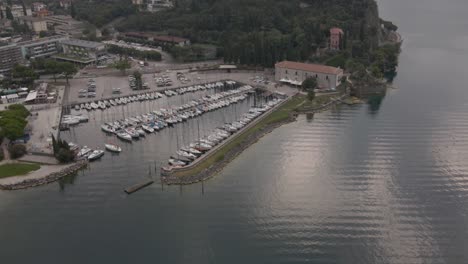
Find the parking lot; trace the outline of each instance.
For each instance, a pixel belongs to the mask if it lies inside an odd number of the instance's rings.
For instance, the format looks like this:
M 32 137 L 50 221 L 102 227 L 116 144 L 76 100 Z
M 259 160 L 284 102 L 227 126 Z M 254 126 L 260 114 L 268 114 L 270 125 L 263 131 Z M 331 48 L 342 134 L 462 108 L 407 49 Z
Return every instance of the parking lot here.
M 126 75 L 110 76 L 84 77 L 70 80 L 69 102 L 73 104 L 104 99 L 107 98 L 125 96 L 146 91 L 153 91 L 179 87 L 183 86 L 187 86 L 229 79 L 255 86 L 262 86 L 266 87 L 272 91 L 279 91 L 284 88 L 289 94 L 292 88 L 275 84 L 273 75 L 260 72 L 237 72 L 233 73 L 221 72 L 190 72 L 187 70 L 168 70 L 158 73 L 152 73 L 142 74 L 142 83 L 147 85 L 150 88 L 146 90 L 132 90 L 129 85 L 128 75 L 132 74 L 129 70 Z M 89 98 L 87 97 L 79 98 L 79 91 L 83 89 L 87 89 L 88 85 L 89 79 L 93 79 L 96 84 L 96 96 Z M 120 94 L 113 94 L 113 88 L 120 88 Z

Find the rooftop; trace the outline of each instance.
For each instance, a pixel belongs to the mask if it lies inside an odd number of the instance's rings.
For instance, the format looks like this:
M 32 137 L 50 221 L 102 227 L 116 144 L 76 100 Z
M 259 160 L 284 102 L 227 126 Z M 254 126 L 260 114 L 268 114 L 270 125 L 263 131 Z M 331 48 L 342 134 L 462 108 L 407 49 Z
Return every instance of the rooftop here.
M 295 62 L 289 61 L 283 61 L 278 63 L 277 64 L 276 62 L 275 67 L 291 69 L 300 70 L 311 72 L 319 73 L 330 74 L 336 75 L 343 72 L 343 70 L 342 69 L 324 65 Z
M 39 17 L 24 16 L 17 18 L 20 20 L 34 22 L 40 22 L 45 21 L 45 19 L 40 17 Z
M 33 40 L 20 42 L 18 44 L 22 46 L 26 46 L 32 44 L 37 45 L 35 44 L 43 43 L 51 41 L 56 41 L 61 40 L 67 38 L 62 35 L 56 35 L 54 36 L 46 37 Z
M 133 37 L 142 38 L 140 37 L 147 38 L 152 38 L 155 40 L 157 40 L 167 42 L 174 42 L 179 43 L 187 41 L 189 41 L 188 39 L 180 37 L 174 36 L 162 35 L 158 35 L 150 33 L 138 32 L 127 32 L 129 33 L 125 33 L 125 35 Z
M 333 34 L 344 34 L 343 30 L 339 28 L 335 27 L 334 27 L 330 29 L 330 33 Z
M 100 42 L 96 42 L 83 40 L 77 39 L 69 39 L 61 42 L 62 44 L 74 46 L 78 46 L 88 48 L 97 48 L 103 46 L 104 46 L 104 44 Z

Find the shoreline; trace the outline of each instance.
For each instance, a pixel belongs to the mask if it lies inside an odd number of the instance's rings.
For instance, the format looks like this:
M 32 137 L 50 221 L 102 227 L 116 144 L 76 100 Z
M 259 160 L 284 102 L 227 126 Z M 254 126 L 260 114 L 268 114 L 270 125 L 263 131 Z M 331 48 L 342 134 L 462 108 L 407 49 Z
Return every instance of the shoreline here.
M 31 172 L 25 175 L 20 176 L 16 176 L 0 179 L 0 190 L 17 190 L 40 186 L 54 182 L 62 178 L 72 174 L 87 166 L 88 162 L 85 160 L 80 160 L 71 164 L 61 165 L 43 165 L 39 170 Z
M 257 142 L 263 137 L 272 132 L 283 125 L 295 122 L 298 115 L 301 114 L 321 112 L 326 110 L 332 106 L 338 105 L 343 103 L 344 96 L 338 100 L 334 100 L 325 105 L 309 110 L 306 112 L 298 111 L 298 109 L 293 109 L 288 113 L 289 117 L 284 120 L 269 124 L 263 127 L 249 135 L 236 146 L 228 150 L 224 155 L 222 160 L 216 161 L 210 166 L 200 172 L 191 175 L 183 176 L 177 176 L 177 172 L 173 173 L 168 173 L 168 175 L 161 176 L 161 183 L 169 185 L 186 185 L 198 183 L 209 179 L 213 177 L 223 169 L 227 165 L 231 162 L 245 150 Z M 279 106 L 276 110 L 268 114 L 270 115 L 279 110 L 281 106 Z M 248 133 L 248 130 L 247 130 L 242 133 Z M 263 117 L 264 119 L 268 117 L 268 115 Z M 243 135 L 241 134 L 237 136 Z M 220 149 L 216 151 L 222 150 Z
M 204 170 L 196 174 L 188 176 L 161 176 L 161 182 L 168 185 L 185 185 L 194 184 L 199 182 L 204 181 L 213 177 L 218 173 L 227 165 L 231 162 L 245 150 L 257 142 L 263 137 L 268 134 L 272 132 L 283 125 L 291 123 L 296 121 L 296 115 L 291 113 L 288 119 L 269 125 L 250 135 L 245 139 L 237 147 L 230 149 L 224 156 L 224 160 L 216 162 L 211 166 Z

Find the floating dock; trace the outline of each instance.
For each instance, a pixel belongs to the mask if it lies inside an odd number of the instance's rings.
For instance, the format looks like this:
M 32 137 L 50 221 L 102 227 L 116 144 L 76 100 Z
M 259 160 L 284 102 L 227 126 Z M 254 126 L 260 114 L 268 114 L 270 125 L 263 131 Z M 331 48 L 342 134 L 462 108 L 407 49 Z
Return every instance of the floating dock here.
M 137 191 L 150 185 L 154 183 L 154 181 L 153 180 L 149 180 L 142 183 L 138 184 L 137 184 L 133 186 L 129 187 L 123 190 L 126 192 L 124 193 L 131 194 Z

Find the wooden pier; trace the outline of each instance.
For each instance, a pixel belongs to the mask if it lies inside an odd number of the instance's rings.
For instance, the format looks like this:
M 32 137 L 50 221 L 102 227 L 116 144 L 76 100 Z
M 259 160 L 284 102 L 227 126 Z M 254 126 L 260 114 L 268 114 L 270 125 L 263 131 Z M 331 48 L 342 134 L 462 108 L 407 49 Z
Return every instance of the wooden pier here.
M 142 183 L 138 184 L 137 184 L 133 186 L 129 187 L 123 190 L 126 192 L 124 193 L 131 194 L 137 191 L 150 185 L 154 183 L 154 181 L 152 180 L 148 180 Z

